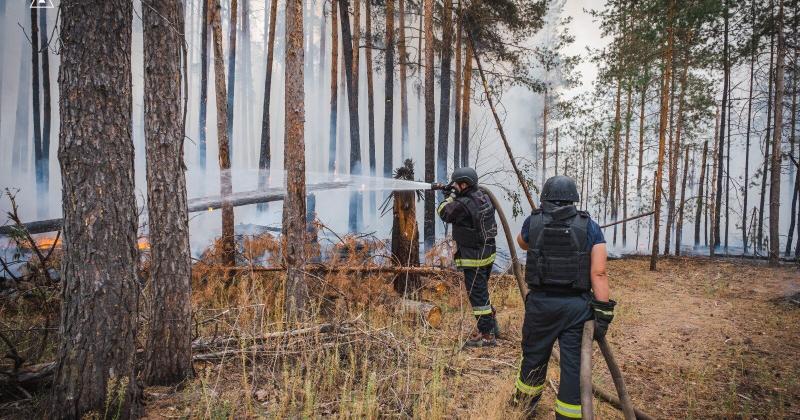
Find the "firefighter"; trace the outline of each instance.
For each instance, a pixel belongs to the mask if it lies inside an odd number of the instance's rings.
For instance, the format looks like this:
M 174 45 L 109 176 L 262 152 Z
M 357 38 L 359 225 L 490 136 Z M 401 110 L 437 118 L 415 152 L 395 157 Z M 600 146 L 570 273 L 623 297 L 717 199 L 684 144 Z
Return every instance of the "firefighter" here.
M 536 210 L 525 221 L 516 242 L 527 252 L 526 273 L 525 278 L 530 290 L 525 300 L 525 314 L 522 333 L 522 361 L 515 388 L 514 402 L 525 405 L 526 412 L 532 416 L 543 391 L 548 363 L 554 342 L 558 339 L 560 351 L 560 383 L 555 407 L 556 419 L 581 418 L 580 392 L 580 349 L 584 321 L 595 319 L 595 339 L 604 336 L 613 317 L 615 301 L 611 300 L 606 268 L 607 253 L 604 236 L 599 226 L 586 212 L 577 210 L 574 204 L 579 198 L 575 181 L 568 176 L 556 176 L 546 180 L 541 193 L 541 208 Z
M 454 258 L 456 266 L 463 271 L 465 283 L 473 313 L 477 321 L 477 327 L 465 343 L 465 347 L 483 347 L 496 345 L 497 326 L 494 309 L 491 304 L 488 287 L 488 282 L 496 254 L 495 237 L 497 233 L 497 225 L 495 219 L 495 209 L 489 197 L 478 188 L 478 175 L 473 168 L 463 167 L 455 170 L 452 175 L 451 182 L 445 189 L 446 199 L 437 207 L 437 213 L 444 222 L 453 224 L 452 236 L 458 247 Z

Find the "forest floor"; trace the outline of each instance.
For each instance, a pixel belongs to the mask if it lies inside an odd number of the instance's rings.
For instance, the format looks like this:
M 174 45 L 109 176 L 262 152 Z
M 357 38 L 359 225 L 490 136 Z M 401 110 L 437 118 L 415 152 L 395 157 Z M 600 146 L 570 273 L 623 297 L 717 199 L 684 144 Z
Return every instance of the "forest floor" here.
M 503 333 L 496 348 L 462 349 L 462 345 L 474 324 L 459 276 L 453 272 L 427 279 L 420 297 L 443 308 L 441 328 L 431 328 L 414 317 L 398 313 L 397 301 L 387 274 L 310 276 L 313 292 L 322 298 L 313 306 L 314 318 L 300 325 L 282 322 L 281 273 L 239 273 L 227 286 L 212 268 L 194 265 L 194 300 L 196 324 L 195 377 L 178 387 L 149 387 L 144 389 L 145 418 L 262 418 L 311 417 L 522 418 L 521 412 L 508 404 L 519 365 L 523 306 L 512 276 L 492 275 L 491 292 Z M 695 257 L 661 259 L 657 273 L 649 272 L 646 258 L 628 258 L 608 263 L 613 295 L 619 304 L 608 336 L 636 407 L 657 418 L 800 418 L 800 273 L 796 266 L 769 267 L 761 262 Z M 2 404 L 0 417 L 25 418 L 39 411 L 43 396 L 35 396 L 27 403 Z M 613 393 L 613 386 L 596 345 L 594 382 Z M 555 394 L 548 384 L 536 418 L 551 419 Z M 622 418 L 621 414 L 611 406 L 595 398 L 597 418 Z M 547 378 L 557 387 L 559 369 L 551 362 Z

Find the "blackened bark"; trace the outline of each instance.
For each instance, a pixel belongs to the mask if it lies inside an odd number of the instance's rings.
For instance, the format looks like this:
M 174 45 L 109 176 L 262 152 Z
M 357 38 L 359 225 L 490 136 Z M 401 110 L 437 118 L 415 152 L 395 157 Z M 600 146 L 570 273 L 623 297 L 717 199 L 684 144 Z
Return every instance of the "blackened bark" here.
M 208 100 L 209 48 L 208 42 L 209 36 L 208 30 L 210 25 L 209 2 L 212 0 L 201 0 L 203 4 L 202 6 L 201 27 L 201 70 L 200 93 L 199 116 L 199 139 L 198 143 L 199 155 L 199 165 L 204 172 L 206 168 L 207 148 L 207 104 Z
M 777 29 L 777 51 L 776 64 L 775 87 L 774 135 L 772 145 L 770 189 L 769 251 L 769 263 L 775 265 L 779 264 L 780 244 L 780 238 L 779 233 L 780 223 L 781 159 L 781 149 L 783 126 L 784 75 L 786 48 L 783 30 L 784 10 L 783 1 L 779 1 Z
M 706 139 L 703 146 L 700 174 L 698 185 L 698 190 L 696 200 L 694 235 L 694 247 L 697 248 L 700 244 L 700 236 L 701 218 L 703 214 L 704 188 L 705 184 L 708 150 L 708 139 Z
M 398 0 L 398 17 L 399 21 L 398 40 L 399 66 L 400 91 L 401 103 L 401 157 L 404 159 L 410 158 L 408 131 L 408 103 L 407 86 L 408 58 L 406 44 L 406 36 L 405 31 L 406 17 L 405 12 L 406 8 L 405 4 L 405 0 Z
M 383 176 L 388 177 L 392 176 L 393 153 L 393 117 L 394 105 L 393 101 L 394 87 L 394 30 L 394 0 L 386 0 L 386 20 L 385 24 L 386 28 L 385 39 L 385 66 L 384 70 L 385 78 L 384 125 L 384 133 Z
M 232 192 L 232 182 L 229 140 L 228 135 L 227 104 L 227 97 L 223 48 L 222 42 L 221 8 L 219 0 L 212 0 L 214 9 L 210 10 L 214 44 L 214 61 L 217 122 L 218 153 L 219 157 L 221 196 L 229 196 Z M 232 205 L 226 201 L 222 208 L 222 230 L 221 237 L 222 259 L 221 263 L 229 268 L 235 265 L 234 215 Z
M 41 107 L 40 82 L 40 67 L 39 63 L 40 55 L 37 46 L 37 40 L 39 39 L 38 20 L 38 8 L 30 8 L 31 32 L 31 38 L 32 42 L 31 47 L 32 77 L 32 95 L 33 137 L 35 178 L 38 192 L 42 192 L 42 171 L 41 167 L 42 157 Z
M 394 191 L 393 196 L 393 217 L 391 243 L 392 256 L 395 263 L 404 266 L 419 266 L 420 261 L 419 238 L 419 231 L 416 216 L 416 193 L 412 191 Z M 397 274 L 393 280 L 394 290 L 405 296 L 417 290 L 420 285 L 420 280 L 418 275 L 410 273 Z M 395 179 L 414 180 L 413 161 L 406 159 L 403 167 L 398 168 L 395 175 Z
M 757 242 L 755 245 L 755 250 L 760 252 L 763 246 L 764 206 L 765 208 L 767 178 L 769 170 L 770 150 L 770 139 L 772 127 L 773 91 L 774 42 L 775 34 L 771 34 L 770 49 L 770 55 L 768 84 L 766 130 L 763 160 L 761 190 L 759 208 L 757 232 Z
M 730 70 L 728 50 L 729 15 L 728 10 L 728 0 L 724 1 L 724 25 L 723 48 L 723 94 L 721 106 L 721 114 L 717 162 L 718 160 L 716 179 L 716 196 L 715 200 L 712 247 L 710 251 L 711 255 L 719 248 L 721 241 L 720 230 L 722 199 L 724 165 L 723 164 L 724 144 L 726 129 L 726 124 Z
M 153 385 L 168 385 L 180 383 L 193 374 L 191 355 L 192 328 L 191 317 L 191 258 L 189 244 L 186 180 L 183 169 L 183 147 L 184 127 L 181 88 L 182 73 L 181 69 L 183 40 L 180 32 L 174 29 L 185 27 L 181 0 L 153 0 L 142 11 L 144 34 L 144 94 L 149 236 L 151 256 L 149 294 L 150 308 L 144 381 Z
M 365 55 L 367 78 L 368 120 L 368 145 L 370 176 L 376 176 L 376 154 L 375 131 L 374 102 L 374 75 L 373 66 L 372 13 L 371 0 L 365 0 L 366 5 L 365 32 L 366 44 Z
M 688 174 L 689 160 L 689 147 L 688 144 L 685 148 L 685 154 L 683 164 L 683 171 L 681 184 L 680 197 L 676 226 L 675 241 L 675 255 L 679 256 L 681 251 L 683 224 L 684 219 L 685 199 L 686 186 Z
M 271 98 L 271 91 L 274 53 L 277 4 L 277 0 L 271 0 L 270 4 L 268 38 L 268 47 L 266 65 L 263 106 L 262 111 L 262 118 L 259 161 L 259 188 L 266 188 L 268 179 L 268 173 L 271 167 L 271 146 L 270 142 L 271 134 L 270 114 Z M 258 211 L 265 211 L 267 207 L 267 203 L 262 203 L 257 206 Z
M 453 165 L 455 169 L 461 166 L 460 150 L 461 130 L 461 117 L 462 71 L 462 38 L 461 2 L 459 3 L 456 15 L 456 29 L 455 64 L 455 74 L 454 85 L 455 91 L 454 100 L 455 104 L 454 117 L 454 125 L 453 148 L 454 152 L 453 157 Z
M 362 175 L 358 110 L 357 97 L 357 86 L 355 86 L 353 41 L 351 35 L 349 15 L 349 0 L 339 0 L 339 7 L 342 35 L 342 39 L 347 96 L 348 100 L 350 139 L 349 171 L 351 175 Z M 358 232 L 361 216 L 361 209 L 362 197 L 360 192 L 354 192 L 350 193 L 349 226 L 351 232 Z
M 449 137 L 450 113 L 451 64 L 453 31 L 452 24 L 452 0 L 443 0 L 442 17 L 442 39 L 440 81 L 440 106 L 438 140 L 437 148 L 436 177 L 438 182 L 446 182 L 447 178 L 447 160 Z
M 61 293 L 60 342 L 57 351 L 50 418 L 80 418 L 92 411 L 124 419 L 138 417 L 140 405 L 135 360 L 138 311 L 139 284 L 137 280 L 137 212 L 134 191 L 134 147 L 132 139 L 131 45 L 132 3 L 124 0 L 112 0 L 98 3 L 67 1 L 61 2 L 60 129 L 58 155 L 61 168 L 64 223 L 63 233 L 64 251 L 62 263 L 63 288 Z
M 424 0 L 425 71 L 424 86 L 425 130 L 425 182 L 434 183 L 435 166 L 434 156 L 435 148 L 435 113 L 434 90 L 434 54 L 433 31 L 433 0 Z M 427 252 L 435 241 L 434 198 L 433 190 L 425 191 L 424 237 Z
M 287 316 L 290 320 L 304 317 L 308 296 L 308 290 L 302 268 L 305 263 L 305 253 L 306 217 L 304 127 L 305 117 L 304 94 L 304 76 L 303 23 L 302 0 L 288 0 L 286 6 L 286 54 L 285 77 L 286 82 L 285 109 L 284 165 L 287 172 L 287 193 L 284 205 L 282 231 L 286 238 L 286 248 L 284 253 L 287 269 L 286 295 L 285 304 Z
M 40 153 L 36 160 L 38 195 L 40 197 L 47 197 L 49 190 L 49 165 L 51 121 L 52 114 L 51 109 L 51 94 L 48 35 L 47 16 L 47 8 L 42 8 L 39 15 L 41 64 L 42 92 L 43 95 L 41 145 L 39 149 Z M 42 218 L 46 217 L 48 212 L 47 204 L 48 200 L 43 199 L 37 200 L 38 210 L 38 216 Z

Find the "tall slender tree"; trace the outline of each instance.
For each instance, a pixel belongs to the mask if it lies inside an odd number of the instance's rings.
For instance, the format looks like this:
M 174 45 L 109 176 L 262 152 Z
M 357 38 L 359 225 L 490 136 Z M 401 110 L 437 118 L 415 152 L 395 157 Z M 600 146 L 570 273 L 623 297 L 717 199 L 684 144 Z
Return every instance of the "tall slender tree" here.
M 772 145 L 770 185 L 770 191 L 769 250 L 769 264 L 778 264 L 780 251 L 780 209 L 781 173 L 783 121 L 784 79 L 786 49 L 784 31 L 784 2 L 780 0 L 778 4 L 777 31 L 777 49 L 775 83 L 775 96 L 774 129 Z
M 331 45 L 331 75 L 330 110 L 329 143 L 328 170 L 332 173 L 336 171 L 337 147 L 338 102 L 338 75 L 339 67 L 338 63 L 339 47 L 339 42 L 338 35 L 339 31 L 338 24 L 338 0 L 331 0 L 331 36 L 332 40 Z
M 344 70 L 346 78 L 346 87 L 348 100 L 350 141 L 350 156 L 349 169 L 351 175 L 361 175 L 362 171 L 358 105 L 356 98 L 358 91 L 355 78 L 354 56 L 349 15 L 349 0 L 339 0 L 339 6 L 341 25 L 344 62 Z M 361 217 L 361 209 L 362 197 L 360 192 L 351 193 L 350 201 L 349 220 L 350 232 L 358 231 Z
M 213 41 L 215 84 L 218 154 L 220 173 L 220 183 L 221 195 L 225 197 L 232 194 L 232 179 L 229 140 L 228 136 L 227 97 L 224 58 L 222 39 L 221 9 L 220 0 L 213 0 L 213 7 L 210 11 L 211 24 L 213 35 Z M 221 264 L 229 267 L 235 265 L 235 248 L 234 215 L 232 204 L 226 200 L 222 206 L 222 231 L 220 240 L 221 250 Z
M 461 13 L 461 3 L 459 2 L 458 8 L 456 14 L 456 31 L 455 54 L 455 70 L 454 87 L 455 91 L 454 96 L 455 107 L 454 112 L 453 161 L 454 169 L 461 166 L 460 150 L 461 130 L 461 117 L 462 75 L 462 45 L 463 35 Z
M 470 107 L 472 92 L 473 62 L 473 52 L 471 44 L 467 41 L 464 63 L 462 97 L 461 132 L 461 139 L 460 143 L 461 149 L 460 153 L 461 161 L 461 166 L 469 166 L 469 153 L 470 119 Z
M 304 274 L 306 236 L 306 199 L 304 129 L 305 116 L 304 93 L 303 0 L 286 0 L 286 6 L 285 91 L 284 102 L 285 116 L 284 163 L 287 173 L 287 193 L 284 201 L 282 230 L 286 241 L 284 254 L 287 270 L 285 301 L 286 313 L 290 320 L 304 318 L 308 297 L 308 289 Z
M 142 11 L 144 39 L 144 94 L 149 238 L 151 253 L 149 299 L 151 303 L 145 361 L 145 379 L 149 384 L 168 385 L 179 383 L 193 375 L 191 352 L 192 331 L 191 312 L 191 259 L 189 243 L 187 196 L 183 157 L 184 124 L 181 83 L 175 83 L 182 80 L 183 37 L 178 28 L 184 28 L 183 8 L 180 0 L 160 0 L 151 2 Z
M 743 196 L 742 215 L 742 222 L 741 224 L 742 232 L 743 254 L 747 254 L 748 248 L 747 222 L 748 206 L 748 193 L 750 182 L 749 174 L 750 158 L 751 132 L 753 95 L 754 75 L 754 69 L 756 57 L 756 52 L 759 45 L 759 39 L 757 35 L 755 5 L 756 7 L 756 0 L 751 0 L 751 47 L 750 62 L 749 85 L 748 104 L 746 122 L 746 127 L 744 181 L 744 185 L 742 189 Z
M 274 54 L 277 5 L 277 0 L 270 0 L 269 23 L 267 45 L 267 53 L 263 102 L 259 160 L 259 188 L 266 188 L 268 181 L 268 173 L 271 167 L 271 146 L 270 142 L 271 134 L 270 108 L 271 104 L 271 92 Z M 257 207 L 258 211 L 265 211 L 267 207 L 267 203 L 259 203 Z
M 724 167 L 723 163 L 724 155 L 724 144 L 726 129 L 726 121 L 729 96 L 728 94 L 730 80 L 729 37 L 729 13 L 728 0 L 725 0 L 723 11 L 724 26 L 723 45 L 723 93 L 721 106 L 719 138 L 718 142 L 717 153 L 716 194 L 714 212 L 713 235 L 713 242 L 710 251 L 712 255 L 720 247 L 721 241 L 720 230 L 722 199 Z
M 385 13 L 386 17 L 385 28 L 385 65 L 384 72 L 385 76 L 384 109 L 384 125 L 383 176 L 387 178 L 392 177 L 393 161 L 393 128 L 394 104 L 393 100 L 394 90 L 394 34 L 395 30 L 394 5 L 394 0 L 386 0 L 386 8 Z
M 434 176 L 435 128 L 434 75 L 434 53 L 433 30 L 433 0 L 424 0 L 425 71 L 424 86 L 425 132 L 425 182 L 431 183 L 435 180 Z M 434 202 L 434 194 L 431 190 L 425 192 L 424 237 L 426 252 L 433 244 L 435 239 Z
M 698 183 L 698 190 L 696 198 L 695 209 L 694 241 L 694 247 L 696 248 L 700 246 L 700 229 L 702 221 L 701 219 L 703 214 L 703 205 L 705 196 L 704 189 L 706 181 L 706 173 L 708 150 L 708 139 L 706 139 L 703 145 L 702 156 L 700 168 L 700 175 Z
M 40 39 L 41 68 L 42 90 L 42 121 L 41 144 L 39 148 L 40 155 L 36 156 L 37 190 L 39 197 L 47 197 L 49 190 L 49 165 L 50 145 L 52 113 L 51 102 L 51 90 L 50 77 L 49 54 L 48 28 L 47 21 L 47 8 L 41 8 L 39 15 Z M 48 210 L 47 199 L 37 200 L 38 210 L 38 217 L 43 218 L 47 217 Z
M 400 85 L 401 109 L 401 155 L 402 159 L 408 159 L 410 155 L 409 145 L 408 108 L 407 79 L 408 67 L 408 57 L 406 41 L 406 5 L 405 0 L 398 0 L 398 17 L 399 21 L 398 36 L 399 75 Z
M 376 176 L 376 154 L 375 131 L 374 102 L 374 78 L 373 61 L 372 16 L 372 8 L 371 6 L 372 0 L 365 0 L 366 5 L 365 36 L 366 41 L 365 50 L 365 55 L 367 79 L 368 115 L 368 143 L 370 176 Z
M 208 91 L 208 81 L 209 65 L 208 61 L 209 49 L 209 35 L 208 30 L 210 26 L 210 17 L 209 4 L 210 0 L 201 0 L 202 4 L 201 28 L 201 50 L 200 54 L 201 58 L 200 104 L 199 105 L 199 139 L 198 143 L 199 157 L 199 163 L 202 170 L 205 171 L 207 159 L 207 113 Z
M 114 416 L 121 419 L 137 418 L 140 412 L 138 375 L 136 369 L 139 284 L 137 278 L 137 214 L 134 179 L 134 147 L 132 137 L 132 93 L 131 52 L 133 9 L 131 2 L 120 0 L 92 3 L 72 0 L 62 2 L 60 27 L 61 57 L 59 82 L 60 104 L 59 161 L 61 165 L 64 255 L 62 259 L 63 288 L 61 293 L 60 330 L 49 417 L 78 419 L 91 412 L 108 414 L 107 407 L 114 407 Z
M 447 160 L 449 139 L 451 84 L 451 64 L 453 31 L 452 22 L 452 11 L 453 5 L 452 0 L 443 0 L 442 17 L 442 37 L 440 83 L 440 108 L 436 168 L 436 177 L 439 182 L 445 182 L 447 178 Z
M 229 48 L 228 54 L 227 81 L 227 100 L 226 111 L 228 123 L 227 127 L 228 147 L 228 152 L 229 156 L 233 157 L 233 148 L 234 138 L 233 134 L 234 122 L 235 86 L 236 76 L 236 54 L 238 30 L 237 31 L 238 19 L 238 0 L 230 0 L 230 14 L 228 42 Z

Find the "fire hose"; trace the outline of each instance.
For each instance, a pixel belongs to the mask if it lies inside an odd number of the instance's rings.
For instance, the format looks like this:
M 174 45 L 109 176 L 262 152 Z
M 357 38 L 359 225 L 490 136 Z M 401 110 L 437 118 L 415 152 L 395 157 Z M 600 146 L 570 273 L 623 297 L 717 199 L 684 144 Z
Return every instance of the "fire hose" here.
M 653 417 L 633 407 L 632 400 L 627 392 L 621 370 L 615 360 L 610 346 L 605 338 L 598 339 L 598 345 L 610 371 L 619 399 L 614 398 L 612 394 L 592 384 L 592 347 L 594 327 L 594 320 L 587 320 L 584 325 L 581 352 L 581 359 L 580 382 L 582 415 L 584 419 L 593 419 L 592 393 L 605 400 L 615 407 L 621 410 L 626 420 L 642 419 L 647 420 L 653 419 Z M 487 188 L 479 185 L 479 189 L 485 193 L 491 201 L 501 222 L 508 245 L 509 252 L 511 257 L 512 271 L 516 280 L 523 302 L 524 302 L 529 290 L 523 276 L 522 269 L 516 251 L 516 246 L 507 220 L 500 204 L 493 193 Z M 430 189 L 439 190 L 446 190 L 448 186 L 441 184 L 432 184 Z

